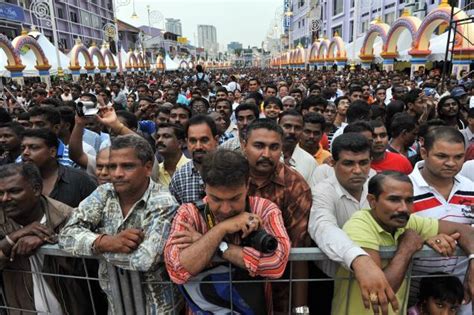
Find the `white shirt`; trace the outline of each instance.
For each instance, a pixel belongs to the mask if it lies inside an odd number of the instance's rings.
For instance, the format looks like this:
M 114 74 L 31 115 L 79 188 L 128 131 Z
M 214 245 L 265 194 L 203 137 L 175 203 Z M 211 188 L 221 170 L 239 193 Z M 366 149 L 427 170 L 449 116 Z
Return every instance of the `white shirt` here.
M 465 162 L 460 173 L 463 176 L 468 178 L 472 181 L 474 182 L 474 160 L 470 160 Z
M 345 267 L 349 269 L 354 259 L 358 256 L 368 254 L 353 242 L 342 229 L 343 226 L 357 210 L 370 207 L 367 200 L 368 186 L 368 181 L 364 184 L 360 202 L 356 200 L 347 190 L 343 188 L 334 174 L 332 176 L 317 184 L 313 193 L 313 204 L 310 213 L 308 225 L 308 232 L 319 248 L 328 256 L 330 260 L 318 262 L 318 266 L 329 276 L 334 276 L 337 270 L 338 265 L 335 263 L 341 263 Z
M 313 190 L 316 183 L 314 179 L 315 175 L 316 167 L 317 169 L 318 164 L 314 158 L 297 144 L 289 161 L 289 165 L 299 173 L 303 177 L 310 187 Z

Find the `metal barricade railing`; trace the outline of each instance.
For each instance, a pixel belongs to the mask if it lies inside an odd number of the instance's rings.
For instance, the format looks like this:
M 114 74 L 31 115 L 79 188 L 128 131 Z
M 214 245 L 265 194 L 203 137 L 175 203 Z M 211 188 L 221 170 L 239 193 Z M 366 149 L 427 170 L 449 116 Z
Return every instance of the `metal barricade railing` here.
M 150 314 L 146 307 L 146 299 L 144 293 L 143 286 L 145 283 L 142 279 L 138 271 L 125 270 L 114 266 L 110 263 L 106 263 L 108 277 L 107 282 L 114 308 L 114 314 L 120 315 L 143 314 Z M 333 281 L 333 278 L 329 279 L 294 279 L 292 271 L 292 266 L 293 262 L 304 261 L 311 262 L 328 260 L 328 257 L 316 247 L 309 248 L 292 248 L 288 264 L 289 273 L 288 278 L 270 280 L 266 279 L 256 280 L 232 280 L 232 275 L 230 272 L 230 277 L 232 284 L 237 283 L 260 283 L 264 282 L 277 283 L 289 283 L 289 303 L 290 307 L 287 314 L 291 314 L 292 296 L 292 287 L 294 283 L 300 282 Z M 93 293 L 91 287 L 91 281 L 99 281 L 98 277 L 93 277 L 87 274 L 86 259 L 94 259 L 105 262 L 100 258 L 96 257 L 76 257 L 59 249 L 56 245 L 46 245 L 37 251 L 38 254 L 60 257 L 78 258 L 82 259 L 85 272 L 85 276 L 79 276 L 63 274 L 55 274 L 40 272 L 35 274 L 53 277 L 86 280 L 88 284 L 89 296 L 94 307 L 95 306 Z M 6 301 L 3 297 L 0 303 L 0 315 L 7 314 L 12 311 L 21 311 L 21 314 L 33 314 L 38 312 L 27 310 L 14 309 L 6 303 Z M 423 249 L 416 253 L 414 258 L 440 257 L 440 255 L 435 252 L 428 246 L 424 246 Z M 396 248 L 392 247 L 388 247 L 380 249 L 380 255 L 382 259 L 389 259 L 395 254 Z M 458 248 L 455 253 L 455 256 L 465 256 L 464 252 Z M 155 284 L 172 285 L 170 281 L 164 281 L 162 282 L 152 282 Z M 411 277 L 411 267 L 406 274 L 407 279 Z M 33 274 L 33 271 L 21 271 L 15 270 L 15 272 L 20 272 Z M 99 310 L 93 308 L 93 314 L 100 314 Z M 179 301 L 173 300 L 173 305 L 178 305 Z M 222 259 L 216 258 L 216 262 L 222 262 Z M 233 313 L 233 305 L 231 304 L 230 308 Z M 4 298 L 4 291 L 0 293 Z M 352 279 L 352 273 L 348 279 Z M 408 292 L 405 297 L 408 298 Z M 49 314 L 43 312 L 40 314 Z M 230 293 L 232 296 L 232 289 Z

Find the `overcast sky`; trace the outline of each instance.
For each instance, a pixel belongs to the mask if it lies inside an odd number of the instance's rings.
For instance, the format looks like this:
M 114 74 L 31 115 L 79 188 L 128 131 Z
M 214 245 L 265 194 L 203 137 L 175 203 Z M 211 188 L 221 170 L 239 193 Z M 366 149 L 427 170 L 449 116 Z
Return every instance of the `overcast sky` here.
M 135 20 L 130 18 L 133 11 L 132 1 L 127 7 L 120 7 L 118 10 L 118 18 L 126 22 L 135 26 L 148 25 L 147 9 L 146 6 L 151 4 L 151 10 L 159 10 L 165 18 L 176 18 L 181 20 L 183 35 L 189 39 L 192 44 L 196 44 L 197 38 L 197 24 L 204 24 L 214 25 L 217 30 L 217 39 L 220 49 L 224 44 L 225 50 L 228 43 L 232 41 L 241 42 L 245 47 L 249 46 L 260 46 L 266 35 L 275 16 L 275 11 L 283 5 L 283 0 L 156 0 L 152 1 L 148 0 L 135 0 L 135 6 L 139 19 Z M 154 26 L 164 28 L 164 21 Z

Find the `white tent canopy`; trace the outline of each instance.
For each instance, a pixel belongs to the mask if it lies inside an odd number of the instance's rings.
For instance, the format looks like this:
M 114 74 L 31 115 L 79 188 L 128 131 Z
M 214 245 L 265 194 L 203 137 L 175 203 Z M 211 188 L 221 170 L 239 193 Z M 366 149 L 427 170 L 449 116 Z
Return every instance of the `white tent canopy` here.
M 427 60 L 432 61 L 444 61 L 445 59 L 446 48 L 448 41 L 448 31 L 440 35 L 432 35 L 430 42 L 429 49 L 431 50 L 431 54 L 427 58 Z M 409 47 L 405 49 L 398 49 L 399 53 L 399 57 L 398 60 L 409 61 L 411 60 L 411 56 L 407 53 L 411 48 Z M 447 57 L 450 58 L 450 52 Z
M 348 58 L 349 62 L 350 61 L 354 60 L 356 63 L 360 63 L 361 61 L 359 57 L 360 51 L 363 45 L 364 39 L 363 35 L 362 37 L 357 38 L 355 42 L 355 46 L 354 47 L 354 42 L 352 42 L 346 45 L 346 50 Z M 377 63 L 382 62 L 382 57 L 381 59 L 380 55 L 382 51 L 383 42 L 381 38 L 377 37 L 374 41 L 374 45 L 373 46 L 375 59 L 374 62 Z
M 177 60 L 177 58 L 173 59 L 167 54 L 166 53 L 165 62 L 165 67 L 166 71 L 174 71 L 179 69 L 179 63 Z

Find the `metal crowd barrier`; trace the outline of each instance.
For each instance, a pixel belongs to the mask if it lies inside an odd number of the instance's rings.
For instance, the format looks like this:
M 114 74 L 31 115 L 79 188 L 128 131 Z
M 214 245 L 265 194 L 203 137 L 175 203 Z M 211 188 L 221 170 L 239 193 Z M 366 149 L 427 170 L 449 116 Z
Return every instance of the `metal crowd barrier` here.
M 107 262 L 107 269 L 109 277 L 108 284 L 112 294 L 112 302 L 114 305 L 114 314 L 120 315 L 151 314 L 146 310 L 145 303 L 145 297 L 143 291 L 143 282 L 138 271 L 132 271 L 119 268 Z M 231 280 L 232 283 L 284 282 L 289 283 L 300 282 L 331 281 L 335 280 L 326 278 L 322 279 L 294 279 L 291 271 L 293 262 L 304 261 L 312 262 L 328 260 L 328 257 L 318 248 L 313 247 L 309 248 L 292 248 L 287 268 L 290 270 L 288 278 L 272 280 Z M 57 245 L 45 245 L 36 252 L 41 254 L 53 256 L 64 257 L 82 258 L 84 268 L 86 271 L 86 276 L 73 276 L 62 274 L 61 275 L 38 272 L 36 274 L 55 277 L 71 278 L 88 281 L 89 297 L 93 302 L 94 297 L 91 291 L 90 281 L 99 281 L 98 277 L 92 277 L 87 274 L 87 269 L 85 265 L 85 259 L 93 259 L 100 260 L 103 258 L 97 257 L 80 257 L 74 256 L 59 249 Z M 48 314 L 57 315 L 50 312 L 39 312 L 28 310 L 14 308 L 7 305 L 2 282 L 0 305 L 0 315 L 13 313 L 20 314 Z M 423 249 L 416 253 L 414 258 L 440 257 L 440 255 L 435 252 L 428 246 L 424 246 Z M 396 251 L 396 247 L 387 247 L 380 250 L 380 255 L 382 259 L 387 259 L 392 258 Z M 465 256 L 464 252 L 458 248 L 454 256 Z M 289 305 L 291 305 L 292 291 L 292 286 L 290 285 Z M 169 281 L 167 282 L 153 282 L 156 284 L 162 284 L 173 285 Z M 411 277 L 411 265 L 406 275 L 407 279 Z M 94 308 L 92 313 L 103 315 L 99 311 Z M 33 273 L 30 271 L 14 271 L 16 272 Z M 178 305 L 179 301 L 173 301 L 174 305 Z M 216 257 L 216 262 L 223 261 Z M 287 312 L 291 315 L 291 307 Z M 231 310 L 233 311 L 232 305 L 230 305 Z M 399 301 L 400 305 L 404 301 Z M 6 272 L 11 270 L 4 269 Z M 232 297 L 232 289 L 230 293 Z

